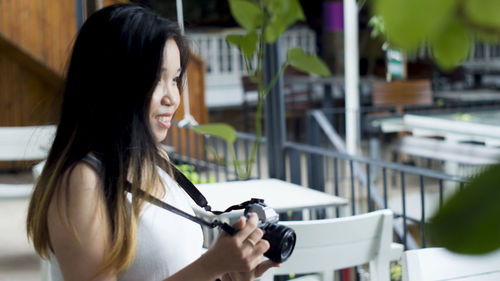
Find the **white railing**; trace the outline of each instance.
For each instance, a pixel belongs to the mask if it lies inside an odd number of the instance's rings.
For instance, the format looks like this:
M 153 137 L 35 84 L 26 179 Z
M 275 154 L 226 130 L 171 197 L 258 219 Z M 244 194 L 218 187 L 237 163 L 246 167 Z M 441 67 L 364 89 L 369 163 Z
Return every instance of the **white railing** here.
M 206 67 L 205 82 L 206 87 L 205 92 L 205 100 L 208 107 L 240 106 L 243 102 L 243 91 L 241 81 L 241 76 L 246 74 L 245 68 L 242 57 L 238 49 L 228 44 L 225 39 L 228 34 L 242 34 L 244 30 L 238 29 L 224 29 L 216 31 L 188 31 L 187 36 L 190 43 L 191 50 L 199 55 L 204 59 Z M 306 27 L 295 27 L 286 31 L 281 37 L 282 43 L 282 55 L 285 55 L 287 50 L 294 47 L 299 47 L 303 49 L 308 53 L 316 53 L 316 37 L 315 32 Z M 253 63 L 255 66 L 255 58 Z
M 481 72 L 500 71 L 500 45 L 496 44 L 491 44 L 477 43 L 472 45 L 471 52 L 468 60 L 464 63 L 464 67 L 476 72 Z
M 500 44 L 489 44 L 476 42 L 472 44 L 469 56 L 467 60 L 462 65 L 467 69 L 475 72 L 484 73 L 491 71 L 500 72 Z M 424 59 L 432 57 L 431 51 L 428 44 L 424 44 L 415 51 L 415 52 L 408 54 L 408 60 L 413 61 L 419 59 Z

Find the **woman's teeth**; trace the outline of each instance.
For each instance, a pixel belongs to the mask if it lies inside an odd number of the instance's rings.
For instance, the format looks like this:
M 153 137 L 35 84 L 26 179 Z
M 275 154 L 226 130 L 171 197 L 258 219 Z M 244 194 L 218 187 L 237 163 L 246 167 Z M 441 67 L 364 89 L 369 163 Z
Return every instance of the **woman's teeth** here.
M 160 115 L 159 120 L 163 122 L 167 122 L 170 121 L 171 117 L 165 116 L 161 116 Z

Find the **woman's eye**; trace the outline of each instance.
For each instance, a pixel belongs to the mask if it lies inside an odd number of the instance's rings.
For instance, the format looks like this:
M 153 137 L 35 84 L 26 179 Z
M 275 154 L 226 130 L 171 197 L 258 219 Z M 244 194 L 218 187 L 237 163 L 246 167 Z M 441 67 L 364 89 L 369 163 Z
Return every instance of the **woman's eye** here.
M 174 83 L 178 84 L 180 80 L 180 77 L 178 76 L 176 77 L 174 77 L 173 80 Z

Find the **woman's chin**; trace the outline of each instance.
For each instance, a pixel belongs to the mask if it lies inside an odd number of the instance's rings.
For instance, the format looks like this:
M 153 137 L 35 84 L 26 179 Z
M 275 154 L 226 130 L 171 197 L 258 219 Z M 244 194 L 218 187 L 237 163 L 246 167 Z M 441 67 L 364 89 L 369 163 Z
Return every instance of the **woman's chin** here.
M 159 133 L 161 132 L 156 132 L 155 135 L 156 142 L 160 143 L 164 141 L 166 139 L 167 135 L 167 130 L 164 130 L 166 131 Z

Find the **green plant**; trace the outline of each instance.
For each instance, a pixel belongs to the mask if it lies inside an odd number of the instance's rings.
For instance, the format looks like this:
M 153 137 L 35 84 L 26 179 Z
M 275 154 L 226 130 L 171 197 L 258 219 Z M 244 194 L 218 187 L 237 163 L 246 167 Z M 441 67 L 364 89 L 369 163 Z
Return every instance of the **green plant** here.
M 394 263 L 392 264 L 391 265 L 390 271 L 391 277 L 391 281 L 401 281 L 402 279 L 402 266 L 398 263 Z
M 409 51 L 414 50 L 424 42 L 428 43 L 435 61 L 445 70 L 453 68 L 468 57 L 473 39 L 488 42 L 498 42 L 500 38 L 500 18 L 498 14 L 500 10 L 500 1 L 494 0 L 413 0 L 375 0 L 374 13 L 382 19 L 387 40 L 393 45 Z
M 473 179 L 461 190 L 452 196 L 444 205 L 437 214 L 433 216 L 427 226 L 427 231 L 433 244 L 445 247 L 453 251 L 466 254 L 482 254 L 490 252 L 500 248 L 500 163 L 490 167 Z
M 415 49 L 425 42 L 429 45 L 435 61 L 445 70 L 453 68 L 467 58 L 473 40 L 489 43 L 500 43 L 500 1 L 495 0 L 375 0 L 374 13 L 382 18 L 387 40 L 392 44 L 410 51 Z M 500 164 L 495 164 L 473 178 L 462 188 L 448 199 L 440 210 L 431 218 L 426 228 L 431 242 L 436 246 L 443 246 L 453 251 L 468 254 L 483 254 L 500 248 L 500 168 Z
M 175 167 L 181 172 L 194 184 L 211 183 L 215 182 L 215 180 L 213 177 L 209 177 L 208 180 L 203 180 L 200 176 L 196 171 L 194 166 L 192 165 L 184 164 L 175 165 Z
M 298 0 L 229 0 L 231 12 L 235 20 L 246 32 L 242 35 L 228 35 L 226 39 L 228 43 L 237 47 L 241 52 L 248 76 L 258 86 L 258 99 L 255 117 L 255 123 L 256 141 L 252 148 L 248 162 L 243 162 L 237 159 L 233 145 L 236 138 L 236 131 L 228 124 L 212 124 L 193 126 L 194 131 L 219 138 L 226 142 L 239 178 L 246 179 L 250 177 L 262 134 L 261 124 L 263 107 L 266 96 L 288 66 L 292 66 L 300 70 L 322 76 L 331 75 L 328 68 L 315 54 L 306 54 L 301 48 L 294 48 L 287 51 L 286 60 L 270 82 L 266 84 L 263 79 L 263 63 L 265 44 L 275 42 L 286 29 L 297 21 L 304 19 L 304 14 Z M 252 61 L 255 56 L 257 63 L 253 66 Z M 241 167 L 242 163 L 246 164 L 246 170 Z

